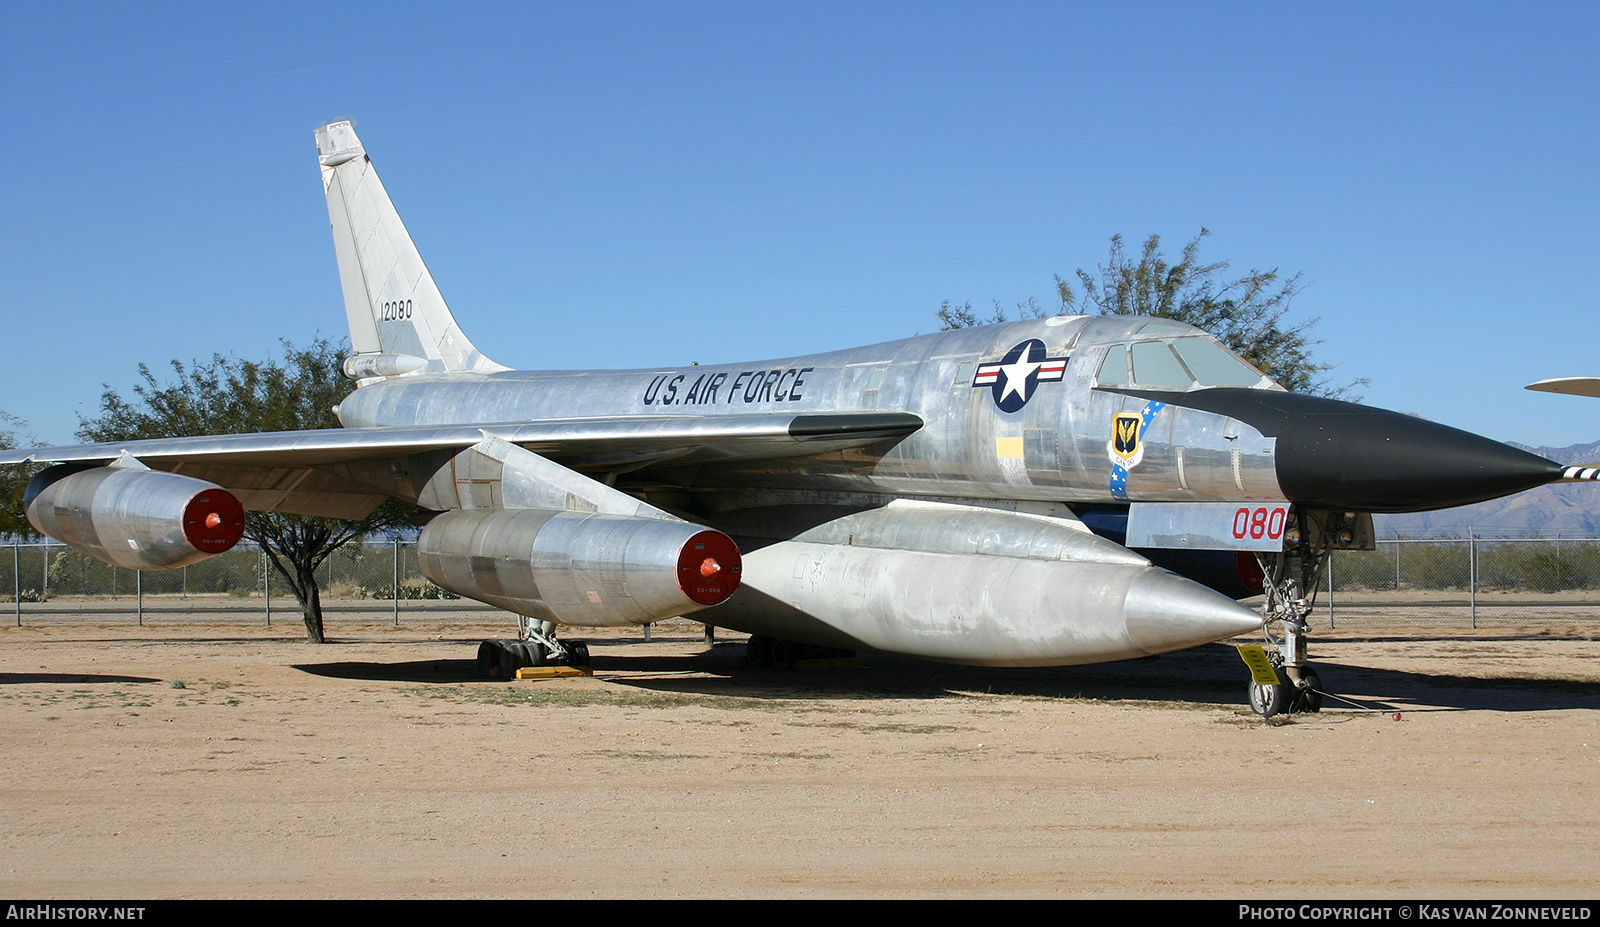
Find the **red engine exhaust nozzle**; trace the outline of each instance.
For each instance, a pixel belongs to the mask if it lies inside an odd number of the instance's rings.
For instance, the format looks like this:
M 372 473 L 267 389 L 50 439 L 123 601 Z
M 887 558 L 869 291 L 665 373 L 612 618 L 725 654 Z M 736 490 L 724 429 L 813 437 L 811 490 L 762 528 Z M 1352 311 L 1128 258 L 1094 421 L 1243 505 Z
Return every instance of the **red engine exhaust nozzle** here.
M 717 605 L 729 598 L 739 586 L 742 569 L 742 559 L 736 544 L 722 532 L 707 529 L 695 535 L 681 547 L 677 565 L 677 575 L 680 588 L 691 601 L 702 606 Z
M 230 549 L 242 538 L 245 527 L 245 512 L 240 502 L 230 493 L 221 489 L 211 489 L 196 494 L 185 507 L 181 522 L 185 539 L 198 550 L 208 553 L 219 553 Z

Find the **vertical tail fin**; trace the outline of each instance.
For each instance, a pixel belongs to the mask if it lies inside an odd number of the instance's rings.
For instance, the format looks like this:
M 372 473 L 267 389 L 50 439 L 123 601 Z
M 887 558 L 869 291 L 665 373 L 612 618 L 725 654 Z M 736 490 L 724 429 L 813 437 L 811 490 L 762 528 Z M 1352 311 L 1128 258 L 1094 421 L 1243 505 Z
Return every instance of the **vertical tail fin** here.
M 403 374 L 414 370 L 487 372 L 507 369 L 485 357 L 463 334 L 428 271 L 354 131 L 351 120 L 330 123 L 316 130 L 316 139 L 354 355 L 345 362 L 346 374 L 356 379 Z

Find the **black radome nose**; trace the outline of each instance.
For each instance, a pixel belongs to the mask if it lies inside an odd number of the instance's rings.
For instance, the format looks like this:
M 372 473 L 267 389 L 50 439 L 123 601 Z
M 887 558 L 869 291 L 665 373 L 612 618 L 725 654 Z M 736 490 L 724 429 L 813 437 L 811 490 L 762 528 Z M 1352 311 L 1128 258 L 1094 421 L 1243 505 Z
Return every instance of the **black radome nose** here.
M 1478 502 L 1541 486 L 1563 477 L 1562 465 L 1470 432 L 1387 410 L 1301 394 L 1241 389 L 1198 390 L 1179 400 L 1183 405 L 1229 415 L 1276 439 L 1276 469 L 1279 485 L 1289 500 L 1306 507 L 1368 512 L 1403 512 L 1433 510 Z

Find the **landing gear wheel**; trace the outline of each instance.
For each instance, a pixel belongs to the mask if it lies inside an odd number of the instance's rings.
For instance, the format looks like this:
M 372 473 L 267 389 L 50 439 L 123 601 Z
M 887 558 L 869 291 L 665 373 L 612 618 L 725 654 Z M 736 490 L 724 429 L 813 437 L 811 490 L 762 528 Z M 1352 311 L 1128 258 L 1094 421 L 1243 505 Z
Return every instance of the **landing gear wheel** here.
M 549 650 L 542 644 L 535 641 L 519 642 L 520 648 L 526 655 L 526 662 L 522 665 L 534 667 L 542 667 L 551 663 Z
M 1300 674 L 1303 681 L 1307 683 L 1307 687 L 1303 689 L 1295 689 L 1290 710 L 1296 713 L 1318 713 L 1322 706 L 1322 684 L 1319 676 L 1313 671 L 1309 669 L 1303 669 Z
M 568 653 L 567 661 L 568 665 L 576 667 L 587 667 L 591 666 L 589 651 L 585 642 L 581 641 L 569 641 L 565 643 Z
M 1266 685 L 1251 683 L 1249 687 L 1249 700 L 1252 711 L 1266 719 L 1285 712 L 1289 698 L 1287 686 L 1280 684 L 1270 684 Z
M 775 639 L 770 642 L 770 661 L 772 666 L 779 669 L 790 670 L 794 669 L 796 661 L 800 658 L 800 651 L 801 645 L 787 641 Z
M 510 680 L 516 678 L 516 672 L 524 663 L 518 646 L 521 642 L 501 642 L 498 655 L 500 674 L 502 679 Z
M 770 667 L 772 663 L 772 649 L 770 640 L 760 635 L 751 635 L 747 641 L 746 650 L 746 660 L 750 667 Z
M 477 672 L 481 676 L 488 677 L 493 675 L 495 669 L 499 666 L 500 654 L 500 649 L 496 642 L 487 640 L 480 642 L 476 659 Z

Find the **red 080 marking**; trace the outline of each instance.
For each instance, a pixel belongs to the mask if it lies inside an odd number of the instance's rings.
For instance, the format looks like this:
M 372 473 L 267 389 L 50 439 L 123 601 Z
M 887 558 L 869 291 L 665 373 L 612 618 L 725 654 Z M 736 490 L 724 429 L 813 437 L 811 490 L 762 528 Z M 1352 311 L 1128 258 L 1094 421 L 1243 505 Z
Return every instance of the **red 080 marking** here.
M 1232 533 L 1237 540 L 1247 537 L 1257 540 L 1265 538 L 1277 540 L 1282 537 L 1286 520 L 1286 508 L 1282 507 L 1267 508 L 1263 507 L 1253 508 L 1243 507 L 1237 510 L 1233 518 Z

